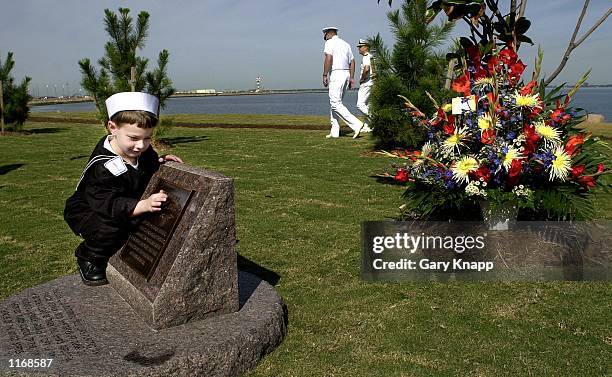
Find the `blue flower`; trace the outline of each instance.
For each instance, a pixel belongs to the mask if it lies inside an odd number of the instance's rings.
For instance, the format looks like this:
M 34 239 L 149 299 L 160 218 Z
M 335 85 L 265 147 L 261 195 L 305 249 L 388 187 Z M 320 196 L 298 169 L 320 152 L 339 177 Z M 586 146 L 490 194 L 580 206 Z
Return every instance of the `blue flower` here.
M 512 131 L 508 132 L 508 133 L 506 137 L 507 140 L 511 140 L 510 141 L 515 139 L 516 135 L 513 131 Z

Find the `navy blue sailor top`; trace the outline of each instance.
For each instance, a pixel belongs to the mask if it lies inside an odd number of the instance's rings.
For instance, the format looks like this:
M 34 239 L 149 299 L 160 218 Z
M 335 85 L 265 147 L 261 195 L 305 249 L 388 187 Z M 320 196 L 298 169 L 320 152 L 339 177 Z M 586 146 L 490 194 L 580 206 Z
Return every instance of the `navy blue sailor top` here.
M 83 236 L 85 231 L 92 231 L 108 235 L 117 232 L 123 233 L 133 228 L 137 223 L 137 219 L 130 217 L 152 176 L 159 169 L 158 155 L 151 146 L 139 156 L 137 168 L 129 164 L 125 164 L 125 170 L 118 170 L 104 164 L 111 160 L 119 157 L 104 146 L 107 136 L 103 136 L 95 147 L 84 170 L 75 192 L 67 199 L 64 214 L 64 218 L 74 233 Z

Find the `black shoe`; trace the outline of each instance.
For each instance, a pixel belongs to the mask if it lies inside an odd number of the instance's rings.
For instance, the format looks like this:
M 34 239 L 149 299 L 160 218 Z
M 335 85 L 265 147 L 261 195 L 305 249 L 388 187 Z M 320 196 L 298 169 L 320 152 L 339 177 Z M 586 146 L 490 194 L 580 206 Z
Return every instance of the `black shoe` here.
M 77 258 L 77 266 L 82 280 L 85 285 L 92 286 L 96 286 L 105 285 L 109 283 L 106 277 L 106 265 L 102 266 L 98 265 L 80 258 Z

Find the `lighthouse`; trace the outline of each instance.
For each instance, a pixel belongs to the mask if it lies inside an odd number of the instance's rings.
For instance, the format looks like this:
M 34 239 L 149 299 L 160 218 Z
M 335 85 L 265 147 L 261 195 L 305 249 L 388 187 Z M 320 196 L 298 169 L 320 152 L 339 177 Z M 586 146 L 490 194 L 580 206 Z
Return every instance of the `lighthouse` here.
M 256 88 L 255 92 L 260 92 L 261 90 L 262 77 L 258 75 L 256 78 Z

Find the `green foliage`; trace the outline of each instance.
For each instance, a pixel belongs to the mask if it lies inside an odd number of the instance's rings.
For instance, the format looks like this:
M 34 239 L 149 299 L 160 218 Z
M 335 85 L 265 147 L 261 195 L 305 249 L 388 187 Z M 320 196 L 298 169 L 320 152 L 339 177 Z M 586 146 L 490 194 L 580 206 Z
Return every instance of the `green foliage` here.
M 438 25 L 432 25 L 427 22 L 426 14 L 429 2 L 425 0 L 409 1 L 405 0 L 400 9 L 389 12 L 387 15 L 395 40 L 392 52 L 387 48 L 379 35 L 369 39 L 375 60 L 375 69 L 377 77 L 373 86 L 370 110 L 371 124 L 378 141 L 378 146 L 384 148 L 414 148 L 422 142 L 422 132 L 414 130 L 413 122 L 406 114 L 397 95 L 401 94 L 409 98 L 415 106 L 427 113 L 435 110 L 431 101 L 424 92 L 428 92 L 435 98 L 442 100 L 449 98 L 449 92 L 443 89 L 447 64 L 444 57 L 435 51 L 449 36 L 453 26 L 449 22 Z
M 481 219 L 479 204 L 473 198 L 469 197 L 462 192 L 443 190 L 433 190 L 429 187 L 424 186 L 413 182 L 409 182 L 406 187 L 406 191 L 402 195 L 406 203 L 401 207 L 402 211 L 400 217 L 401 220 L 420 220 L 443 221 L 451 220 L 462 221 L 475 221 Z
M 104 101 L 112 94 L 132 90 L 132 84 L 135 91 L 146 91 L 158 97 L 160 101 L 160 108 L 164 107 L 168 97 L 174 93 L 172 82 L 167 75 L 167 67 L 169 56 L 167 49 L 160 52 L 158 59 L 158 67 L 151 72 L 147 72 L 148 59 L 137 56 L 137 50 L 143 48 L 148 34 L 149 22 L 149 14 L 143 10 L 138 14 L 135 25 L 128 8 L 119 8 L 119 14 L 112 13 L 109 9 L 105 9 L 105 30 L 111 39 L 104 45 L 105 55 L 98 62 L 100 66 L 99 72 L 87 57 L 79 61 L 79 65 L 82 75 L 82 86 L 94 99 L 101 123 L 106 124 L 108 117 Z M 135 67 L 135 79 L 133 83 L 130 81 L 132 68 Z
M 374 129 L 374 133 L 377 139 L 378 147 L 389 149 L 398 146 L 410 146 L 419 145 L 425 139 L 425 133 L 423 129 L 412 126 L 412 118 L 404 111 L 400 110 L 403 102 L 398 96 L 399 95 L 407 92 L 407 88 L 397 76 L 391 75 L 386 75 L 378 78 L 376 83 L 371 90 L 370 105 L 371 110 L 370 119 L 371 125 L 376 125 Z
M 169 52 L 165 49 L 160 52 L 158 59 L 158 67 L 152 72 L 147 72 L 145 77 L 147 92 L 156 96 L 159 98 L 158 115 L 160 108 L 165 107 L 166 101 L 176 90 L 172 87 L 172 83 L 167 74 L 167 67 L 169 56 Z
M 11 75 L 11 71 L 15 64 L 12 52 L 8 52 L 4 64 L 0 58 L 0 81 L 2 81 L 3 99 L 4 105 L 2 109 L 5 123 L 8 129 L 19 131 L 27 119 L 29 114 L 29 110 L 28 103 L 31 98 L 28 92 L 28 88 L 31 78 L 26 76 L 18 85 L 15 86 L 14 79 Z

